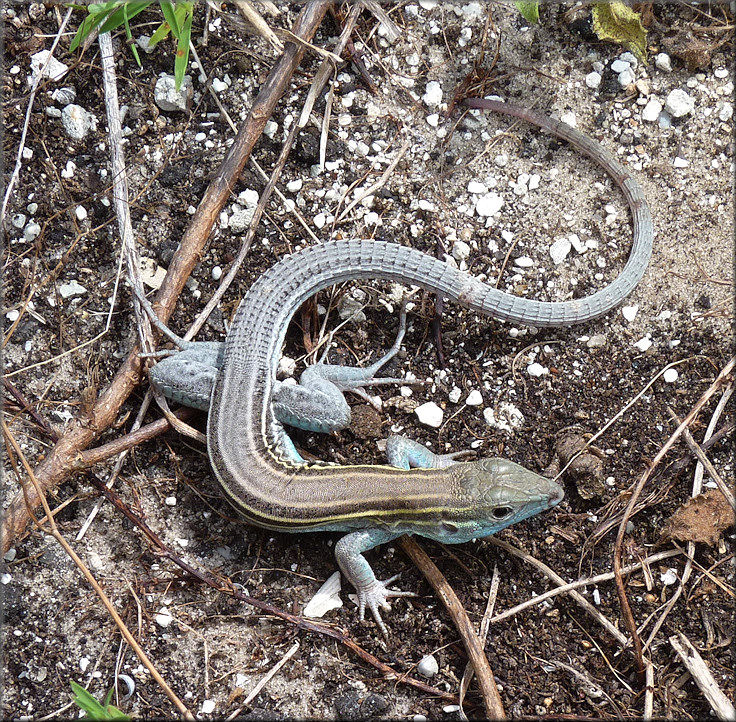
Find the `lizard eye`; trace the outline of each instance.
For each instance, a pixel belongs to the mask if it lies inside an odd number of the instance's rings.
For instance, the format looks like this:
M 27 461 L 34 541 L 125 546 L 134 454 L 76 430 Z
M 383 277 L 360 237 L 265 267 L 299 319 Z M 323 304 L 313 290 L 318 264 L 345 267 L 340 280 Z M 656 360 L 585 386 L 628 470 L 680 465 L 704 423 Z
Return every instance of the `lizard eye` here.
M 513 511 L 512 507 L 508 506 L 500 506 L 493 508 L 491 513 L 494 519 L 498 520 L 502 520 L 510 516 Z

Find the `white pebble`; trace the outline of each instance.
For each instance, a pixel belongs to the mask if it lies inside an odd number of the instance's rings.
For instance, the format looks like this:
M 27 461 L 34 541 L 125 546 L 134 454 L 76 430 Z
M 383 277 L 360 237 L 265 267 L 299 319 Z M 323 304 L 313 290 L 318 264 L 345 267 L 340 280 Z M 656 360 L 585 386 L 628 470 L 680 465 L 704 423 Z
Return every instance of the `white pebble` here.
M 431 126 L 432 127 L 437 127 L 439 123 L 439 116 L 436 112 L 427 116 L 426 119 L 427 124 Z
M 166 607 L 162 607 L 159 611 L 160 612 L 153 617 L 155 621 L 160 627 L 165 628 L 169 626 L 173 621 L 173 617 L 170 612 Z
M 564 123 L 574 128 L 577 127 L 577 122 L 575 114 L 572 112 L 563 113 L 560 117 L 560 120 Z
M 674 368 L 669 368 L 664 372 L 663 376 L 663 380 L 667 383 L 673 383 L 678 377 L 678 371 Z
M 668 73 L 672 71 L 671 60 L 669 55 L 665 53 L 660 53 L 655 56 L 655 65 L 658 69 Z
M 638 312 L 638 305 L 634 305 L 630 306 L 624 306 L 621 308 L 621 312 L 624 317 L 626 321 L 632 322 L 636 316 Z
M 326 215 L 320 211 L 313 219 L 314 225 L 319 229 L 323 228 L 326 222 Z
M 563 261 L 569 253 L 572 247 L 572 242 L 567 238 L 557 238 L 550 247 L 549 252 L 554 264 L 558 265 L 563 262 Z
M 68 137 L 74 140 L 80 140 L 86 137 L 88 133 L 96 128 L 97 124 L 97 120 L 95 116 L 82 107 L 76 104 L 68 104 L 61 112 L 61 120 L 63 128 Z
M 443 416 L 443 410 L 433 402 L 428 402 L 421 405 L 414 410 L 419 422 L 432 427 L 437 428 L 442 424 Z
M 12 309 L 5 314 L 6 318 L 12 323 L 13 323 L 19 318 L 20 314 L 19 310 L 15 309 Z
M 508 154 L 498 154 L 494 160 L 495 164 L 499 167 L 505 167 L 508 162 Z
M 47 64 L 46 61 L 52 53 L 48 50 L 42 50 L 31 56 L 31 61 L 30 65 L 32 74 L 32 77 L 37 75 L 41 72 L 41 68 L 46 65 L 43 71 L 43 77 L 56 81 L 61 80 L 68 70 L 68 66 L 64 64 L 52 57 Z
M 448 400 L 453 403 L 457 403 L 462 395 L 462 391 L 458 386 L 454 386 L 448 394 Z
M 79 659 L 79 664 L 80 670 L 84 673 L 87 669 L 91 661 L 88 657 L 83 657 Z
M 201 707 L 201 714 L 211 714 L 215 709 L 215 700 L 204 700 Z
M 466 405 L 471 406 L 478 406 L 483 403 L 483 399 L 482 395 L 478 389 L 473 389 L 469 394 L 465 401 Z
M 303 185 L 303 181 L 301 179 L 297 179 L 290 182 L 286 185 L 287 190 L 291 192 L 297 192 L 302 189 Z
M 41 230 L 41 226 L 35 221 L 30 221 L 27 225 L 24 230 L 24 239 L 28 242 L 33 241 L 40 234 Z
M 619 85 L 623 88 L 627 87 L 635 81 L 635 77 L 633 71 L 628 69 L 618 74 L 618 79 Z
M 638 341 L 634 345 L 640 352 L 645 352 L 654 344 L 648 336 L 644 336 Z
M 670 568 L 665 572 L 660 574 L 660 578 L 663 585 L 666 586 L 674 585 L 678 579 L 677 572 L 674 568 Z
M 675 89 L 669 93 L 665 102 L 665 109 L 669 115 L 675 118 L 683 117 L 693 111 L 695 104 L 694 99 L 685 91 L 681 89 Z
M 59 293 L 64 299 L 76 296 L 80 296 L 86 294 L 88 290 L 75 280 L 72 280 L 67 283 L 61 284 L 59 287 Z
M 211 272 L 211 276 L 214 281 L 218 281 L 222 276 L 222 269 L 221 267 L 216 265 L 212 268 Z
M 238 200 L 239 204 L 244 206 L 245 208 L 254 210 L 257 206 L 259 201 L 259 195 L 257 191 L 253 189 L 247 189 L 238 194 Z
M 165 505 L 172 507 L 176 506 L 177 502 L 177 498 L 174 496 L 170 496 L 165 498 L 164 503 L 165 501 Z
M 433 655 L 427 655 L 417 664 L 417 672 L 424 677 L 431 678 L 437 673 L 439 669 L 437 661 Z
M 278 129 L 278 123 L 272 120 L 268 120 L 265 125 L 263 131 L 264 135 L 265 135 L 271 139 L 273 139 Z
M 727 102 L 723 102 L 718 104 L 717 108 L 717 112 L 719 120 L 725 123 L 729 121 L 733 115 L 733 105 Z
M 75 210 L 75 215 L 79 221 L 84 221 L 88 217 L 88 213 L 84 207 L 80 205 Z
M 503 198 L 493 191 L 480 197 L 477 202 L 476 207 L 476 211 L 479 216 L 488 217 L 494 216 L 501 208 L 504 204 Z
M 534 263 L 533 259 L 527 256 L 522 256 L 515 259 L 514 264 L 515 265 L 521 268 L 529 268 L 533 267 Z
M 515 406 L 508 402 L 501 402 L 496 409 L 490 407 L 484 408 L 483 415 L 486 422 L 490 427 L 510 432 L 523 426 L 525 419 L 521 411 Z
M 459 240 L 454 242 L 452 250 L 452 256 L 459 262 L 465 260 L 469 257 L 471 250 L 469 244 Z
M 678 156 L 674 158 L 673 165 L 676 168 L 685 168 L 689 165 L 688 161 Z
M 425 93 L 422 97 L 423 102 L 430 107 L 438 106 L 442 101 L 443 94 L 442 93 L 442 88 L 439 82 L 435 81 L 430 81 L 426 86 Z
M 25 225 L 27 218 L 25 214 L 21 213 L 18 213 L 12 216 L 11 222 L 13 226 L 17 229 L 22 229 Z
M 213 91 L 218 94 L 227 90 L 229 86 L 224 81 L 216 77 L 212 81 L 211 86 Z
M 468 192 L 472 194 L 476 194 L 480 195 L 484 194 L 488 192 L 488 188 L 484 184 L 477 181 L 470 181 L 467 188 Z
M 549 369 L 536 362 L 535 362 L 527 366 L 527 372 L 530 376 L 535 377 L 540 377 L 549 373 Z
M 620 59 L 617 59 L 612 62 L 610 67 L 612 71 L 618 74 L 630 69 L 631 65 L 630 63 Z
M 649 122 L 655 122 L 658 118 L 663 106 L 659 100 L 655 98 L 650 98 L 643 110 L 641 115 L 643 120 Z
M 597 89 L 600 85 L 602 81 L 602 76 L 597 72 L 593 71 L 585 76 L 585 82 L 588 88 L 593 89 Z

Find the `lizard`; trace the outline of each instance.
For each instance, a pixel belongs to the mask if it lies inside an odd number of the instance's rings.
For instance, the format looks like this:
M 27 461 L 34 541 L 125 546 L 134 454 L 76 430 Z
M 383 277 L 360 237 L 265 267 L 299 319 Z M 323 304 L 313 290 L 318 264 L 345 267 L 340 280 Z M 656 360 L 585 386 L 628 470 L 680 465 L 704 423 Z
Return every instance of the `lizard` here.
M 563 301 L 540 301 L 511 295 L 418 250 L 387 241 L 356 239 L 330 241 L 307 247 L 285 257 L 259 277 L 243 297 L 224 342 L 188 342 L 180 344 L 181 351 L 155 365 L 149 372 L 151 382 L 169 398 L 208 412 L 206 439 L 210 463 L 227 499 L 246 521 L 267 529 L 290 532 L 323 531 L 347 532 L 334 547 L 337 564 L 357 591 L 360 620 L 368 607 L 385 637 L 389 637 L 379 609 L 390 609 L 388 599 L 412 594 L 387 588 L 397 577 L 379 581 L 362 553 L 404 534 L 417 534 L 445 543 L 461 543 L 488 535 L 559 504 L 565 492 L 559 484 L 502 457 L 466 462 L 456 461 L 457 454 L 435 454 L 421 444 L 395 436 L 387 441 L 388 465 L 341 465 L 303 460 L 283 425 L 323 432 L 346 428 L 351 414 L 342 392 L 349 390 L 362 394 L 365 386 L 400 381 L 375 376 L 398 351 L 406 328 L 403 308 L 399 333 L 390 352 L 365 369 L 318 363 L 306 368 L 297 386 L 276 381 L 277 366 L 288 324 L 302 303 L 320 290 L 348 280 L 383 279 L 418 286 L 493 318 L 541 327 L 565 326 L 594 320 L 617 306 L 635 287 L 647 268 L 653 241 L 652 220 L 643 192 L 629 172 L 596 142 L 561 121 L 498 101 L 468 98 L 466 104 L 521 118 L 563 139 L 604 168 L 622 190 L 632 214 L 634 240 L 624 269 L 609 285 L 587 297 Z

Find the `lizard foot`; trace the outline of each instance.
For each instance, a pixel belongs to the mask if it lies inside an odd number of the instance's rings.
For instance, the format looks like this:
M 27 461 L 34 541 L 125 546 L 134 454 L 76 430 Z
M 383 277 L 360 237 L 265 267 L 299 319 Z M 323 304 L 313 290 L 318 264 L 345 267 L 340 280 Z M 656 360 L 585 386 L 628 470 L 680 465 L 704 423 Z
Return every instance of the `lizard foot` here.
M 383 581 L 375 579 L 370 583 L 358 590 L 357 594 L 359 611 L 359 619 L 364 621 L 366 606 L 371 612 L 375 620 L 387 641 L 389 637 L 388 630 L 380 615 L 379 607 L 387 611 L 391 609 L 388 599 L 399 597 L 413 597 L 417 596 L 415 593 L 388 589 L 388 585 L 395 581 L 400 576 L 397 574 Z

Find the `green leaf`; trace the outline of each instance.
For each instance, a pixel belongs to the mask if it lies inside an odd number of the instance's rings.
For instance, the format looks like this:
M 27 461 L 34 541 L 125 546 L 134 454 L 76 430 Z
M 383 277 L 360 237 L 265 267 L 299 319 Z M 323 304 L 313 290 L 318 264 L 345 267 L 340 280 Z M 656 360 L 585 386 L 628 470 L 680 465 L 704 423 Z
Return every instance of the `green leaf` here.
M 90 720 L 129 720 L 132 719 L 113 705 L 110 704 L 112 689 L 108 694 L 103 705 L 83 687 L 71 679 L 70 684 L 75 695 L 73 702 L 86 712 Z
M 187 15 L 180 34 L 177 46 L 175 62 L 175 86 L 177 91 L 180 89 L 188 63 L 188 59 L 193 15 L 193 8 L 190 7 L 190 11 Z
M 515 4 L 518 10 L 527 22 L 534 24 L 539 23 L 539 2 L 535 0 L 529 1 L 519 0 L 515 0 Z
M 112 0 L 103 4 L 93 4 L 89 6 L 80 6 L 74 5 L 73 9 L 87 10 L 88 15 L 81 24 L 70 46 L 70 52 L 73 52 L 92 32 L 115 8 L 119 6 L 121 0 Z
M 129 46 L 132 53 L 140 69 L 142 66 L 137 50 L 133 41 L 132 34 L 130 29 L 128 11 L 127 13 L 128 4 L 123 6 L 124 14 L 124 20 L 126 36 L 129 42 Z
M 642 26 L 640 16 L 619 0 L 613 0 L 609 2 L 598 2 L 594 4 L 592 10 L 593 30 L 601 41 L 612 41 L 622 45 L 630 51 L 642 62 L 646 62 L 646 39 L 647 31 Z
M 158 0 L 166 22 L 173 33 L 175 37 L 179 38 L 180 30 L 180 23 L 175 12 L 174 5 L 168 0 Z
M 100 34 L 113 30 L 124 25 L 126 17 L 131 19 L 151 5 L 154 0 L 147 0 L 136 2 L 126 2 L 123 0 L 122 7 L 115 11 L 102 26 L 99 31 Z

